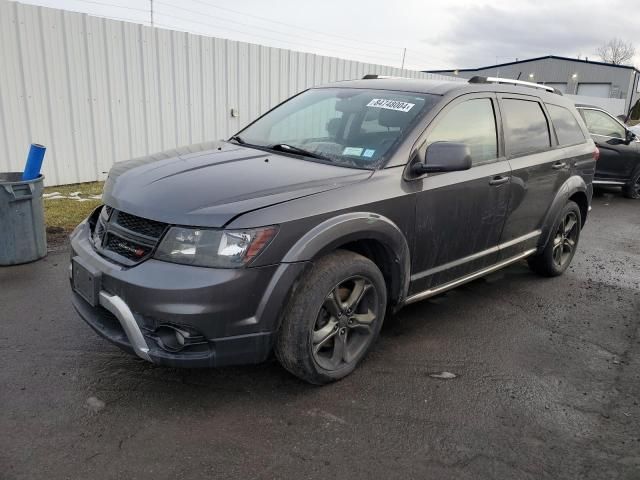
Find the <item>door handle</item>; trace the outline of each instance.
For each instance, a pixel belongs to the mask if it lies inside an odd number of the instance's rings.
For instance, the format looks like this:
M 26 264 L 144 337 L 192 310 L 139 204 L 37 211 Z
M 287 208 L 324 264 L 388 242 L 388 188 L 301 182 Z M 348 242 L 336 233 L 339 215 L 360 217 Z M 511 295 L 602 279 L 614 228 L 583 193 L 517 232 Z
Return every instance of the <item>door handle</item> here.
M 511 177 L 507 176 L 497 175 L 499 176 L 495 176 L 489 181 L 489 185 L 494 186 L 501 185 L 508 182 L 510 178 Z
M 552 164 L 552 168 L 557 170 L 563 168 L 567 166 L 567 163 L 565 162 L 561 162 L 559 161 Z

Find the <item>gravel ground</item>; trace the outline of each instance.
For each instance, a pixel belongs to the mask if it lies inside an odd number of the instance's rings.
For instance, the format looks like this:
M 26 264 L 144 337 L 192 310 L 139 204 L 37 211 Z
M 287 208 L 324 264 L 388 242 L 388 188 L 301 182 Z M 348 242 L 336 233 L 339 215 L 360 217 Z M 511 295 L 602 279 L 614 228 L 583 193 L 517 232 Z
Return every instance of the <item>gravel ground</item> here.
M 52 253 L 39 263 L 0 269 L 0 479 L 165 479 L 232 478 L 467 479 L 640 479 L 640 203 L 607 193 L 597 198 L 572 267 L 562 278 L 543 279 L 531 274 L 523 263 L 423 303 L 412 305 L 385 324 L 378 345 L 351 377 L 331 386 L 313 387 L 299 382 L 272 361 L 256 366 L 210 370 L 179 370 L 156 367 L 127 355 L 96 336 L 75 314 L 69 302 L 66 253 Z M 429 376 L 444 370 L 457 376 L 447 380 Z

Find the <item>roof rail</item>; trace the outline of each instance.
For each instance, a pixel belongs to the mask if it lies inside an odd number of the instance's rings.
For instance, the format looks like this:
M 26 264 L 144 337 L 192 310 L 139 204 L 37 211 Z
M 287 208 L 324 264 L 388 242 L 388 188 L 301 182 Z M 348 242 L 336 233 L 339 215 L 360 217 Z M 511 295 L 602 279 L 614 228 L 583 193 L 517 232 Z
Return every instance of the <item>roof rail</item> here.
M 469 79 L 468 83 L 492 83 L 507 84 L 530 87 L 531 88 L 536 88 L 545 90 L 549 92 L 559 94 L 557 95 L 562 95 L 562 92 L 549 86 L 525 81 L 504 78 L 492 77 L 475 76 Z
M 362 77 L 363 81 L 365 79 L 411 79 L 410 77 L 392 76 L 386 75 L 370 74 L 366 74 Z

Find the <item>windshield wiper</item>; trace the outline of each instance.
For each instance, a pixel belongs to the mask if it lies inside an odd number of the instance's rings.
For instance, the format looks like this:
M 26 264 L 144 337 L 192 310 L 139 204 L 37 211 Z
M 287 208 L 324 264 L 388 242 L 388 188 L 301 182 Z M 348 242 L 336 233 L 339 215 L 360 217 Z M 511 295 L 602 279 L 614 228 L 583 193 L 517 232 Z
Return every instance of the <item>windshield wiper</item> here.
M 322 160 L 333 162 L 333 159 L 326 157 L 311 151 L 306 150 L 302 148 L 287 144 L 276 144 L 268 146 L 256 145 L 250 144 L 245 141 L 238 135 L 235 135 L 229 138 L 229 140 L 234 141 L 239 144 L 248 146 L 249 147 L 263 148 L 265 149 L 285 152 L 298 154 Z
M 291 153 L 295 153 L 306 156 L 327 161 L 333 161 L 332 159 L 318 154 L 314 152 L 306 150 L 305 149 L 287 144 L 275 144 L 265 148 L 273 150 Z

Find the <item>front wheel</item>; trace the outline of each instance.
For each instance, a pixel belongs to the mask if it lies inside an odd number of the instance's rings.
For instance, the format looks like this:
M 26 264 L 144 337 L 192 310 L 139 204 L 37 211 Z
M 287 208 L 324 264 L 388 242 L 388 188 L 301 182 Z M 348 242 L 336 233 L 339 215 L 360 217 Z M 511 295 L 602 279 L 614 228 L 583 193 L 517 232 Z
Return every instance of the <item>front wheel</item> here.
M 580 235 L 582 222 L 580 210 L 577 204 L 573 201 L 569 201 L 562 210 L 552 229 L 552 233 L 542 253 L 528 258 L 528 262 L 531 269 L 537 273 L 546 276 L 559 276 L 567 269 L 571 262 L 576 251 Z
M 316 261 L 299 283 L 288 305 L 276 339 L 275 352 L 280 363 L 290 372 L 309 383 L 324 384 L 341 379 L 351 373 L 366 354 L 377 337 L 383 322 L 386 309 L 386 288 L 383 275 L 372 261 L 358 254 L 347 251 L 337 251 Z

